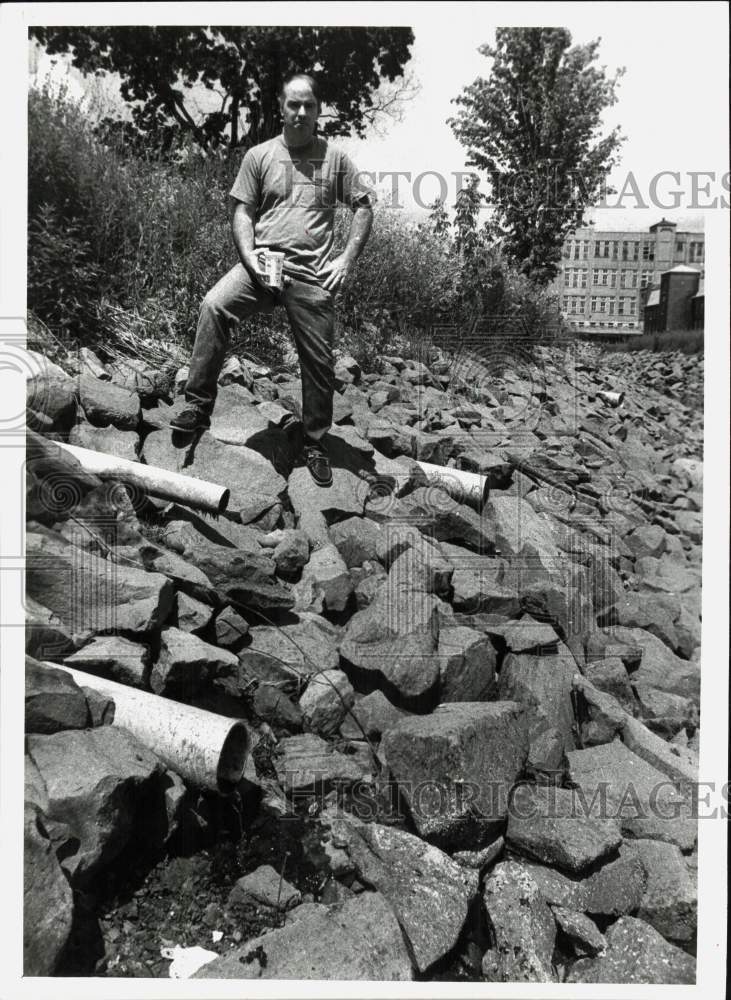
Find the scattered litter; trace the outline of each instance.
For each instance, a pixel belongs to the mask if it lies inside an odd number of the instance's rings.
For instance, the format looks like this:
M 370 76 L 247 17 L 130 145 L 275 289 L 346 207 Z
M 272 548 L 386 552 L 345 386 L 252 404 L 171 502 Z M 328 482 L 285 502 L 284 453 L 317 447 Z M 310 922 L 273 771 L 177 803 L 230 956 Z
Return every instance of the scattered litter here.
M 194 975 L 201 967 L 218 957 L 217 953 L 198 946 L 186 947 L 176 945 L 171 948 L 164 947 L 160 949 L 161 956 L 165 959 L 171 960 L 169 971 L 169 977 L 175 979 L 187 979 Z M 220 932 L 213 932 L 215 941 L 215 934 Z
M 219 930 L 212 930 L 212 939 L 214 943 L 219 942 L 223 936 L 223 932 Z

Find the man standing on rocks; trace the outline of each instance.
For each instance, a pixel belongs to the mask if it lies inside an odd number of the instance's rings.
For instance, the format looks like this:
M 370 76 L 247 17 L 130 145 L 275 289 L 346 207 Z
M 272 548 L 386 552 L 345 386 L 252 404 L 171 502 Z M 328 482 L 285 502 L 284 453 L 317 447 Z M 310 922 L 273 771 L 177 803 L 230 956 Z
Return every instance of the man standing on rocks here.
M 371 192 L 346 154 L 315 133 L 321 105 L 316 81 L 310 75 L 298 74 L 285 80 L 279 97 L 283 123 L 282 135 L 247 150 L 230 195 L 232 202 L 232 232 L 240 260 L 207 294 L 202 304 L 185 393 L 189 406 L 170 422 L 174 429 L 191 434 L 208 427 L 215 402 L 218 380 L 233 323 L 260 311 L 271 312 L 279 303 L 285 307 L 298 352 L 301 370 L 304 444 L 302 457 L 317 484 L 330 486 L 332 474 L 323 436 L 332 424 L 334 381 L 333 347 L 334 329 L 334 297 L 368 239 L 372 223 Z M 347 243 L 342 253 L 332 258 L 335 210 L 337 201 L 351 206 L 353 217 Z M 267 286 L 262 249 L 284 253 L 284 286 L 278 291 Z

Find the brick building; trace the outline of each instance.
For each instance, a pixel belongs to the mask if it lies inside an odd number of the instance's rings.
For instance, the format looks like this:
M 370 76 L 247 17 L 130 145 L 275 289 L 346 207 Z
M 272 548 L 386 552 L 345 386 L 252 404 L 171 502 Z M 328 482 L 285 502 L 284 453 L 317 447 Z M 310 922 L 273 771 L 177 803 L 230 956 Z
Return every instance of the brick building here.
M 660 275 L 681 264 L 704 275 L 704 234 L 700 232 L 677 231 L 676 224 L 663 219 L 645 231 L 598 231 L 592 226 L 579 228 L 569 235 L 564 244 L 560 270 L 555 286 L 560 296 L 562 312 L 569 324 L 582 336 L 625 337 L 643 333 L 644 290 L 660 284 Z

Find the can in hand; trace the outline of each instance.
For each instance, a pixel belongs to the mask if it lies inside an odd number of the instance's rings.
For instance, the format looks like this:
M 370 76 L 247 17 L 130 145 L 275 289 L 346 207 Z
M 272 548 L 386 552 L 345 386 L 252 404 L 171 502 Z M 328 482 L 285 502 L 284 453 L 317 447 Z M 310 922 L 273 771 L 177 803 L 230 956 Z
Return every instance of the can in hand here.
M 283 286 L 283 266 L 285 255 L 283 252 L 271 251 L 267 249 L 263 249 L 260 253 L 261 266 L 265 273 L 265 281 L 268 286 L 274 289 L 281 289 Z

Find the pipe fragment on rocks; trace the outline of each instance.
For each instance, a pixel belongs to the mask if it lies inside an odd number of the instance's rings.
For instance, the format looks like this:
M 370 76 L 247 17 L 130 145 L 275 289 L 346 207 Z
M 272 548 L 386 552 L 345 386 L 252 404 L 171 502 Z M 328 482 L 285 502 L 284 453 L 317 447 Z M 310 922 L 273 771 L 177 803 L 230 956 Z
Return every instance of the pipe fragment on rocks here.
M 611 406 L 617 408 L 623 401 L 626 394 L 622 391 L 619 392 L 606 390 L 599 390 L 595 395 Z
M 114 724 L 125 728 L 187 782 L 197 787 L 215 790 L 224 794 L 232 792 L 242 779 L 251 744 L 249 731 L 243 720 L 226 717 L 56 663 L 47 666 L 66 671 L 77 683 L 113 700 L 115 705 Z
M 139 488 L 155 496 L 170 500 L 174 500 L 191 507 L 208 510 L 214 513 L 222 513 L 227 507 L 230 496 L 229 489 L 210 482 L 186 475 L 58 441 L 57 445 L 78 460 L 84 471 L 95 475 L 104 480 L 116 480 Z
M 489 499 L 489 479 L 485 475 L 455 468 L 436 465 L 420 461 L 415 462 L 425 474 L 430 485 L 438 486 L 445 490 L 451 497 L 459 502 L 467 504 L 480 512 Z

